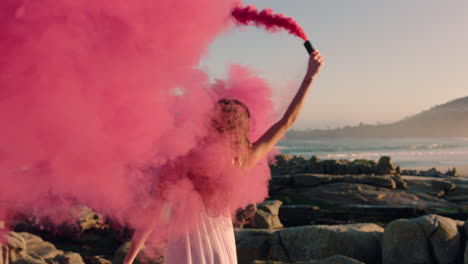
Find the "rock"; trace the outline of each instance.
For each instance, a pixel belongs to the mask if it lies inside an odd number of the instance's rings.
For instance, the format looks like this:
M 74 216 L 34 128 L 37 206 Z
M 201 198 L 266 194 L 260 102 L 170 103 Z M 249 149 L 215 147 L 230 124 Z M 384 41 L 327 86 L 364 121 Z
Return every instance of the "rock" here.
M 277 200 L 271 200 L 258 204 L 257 205 L 257 210 L 254 217 L 254 225 L 256 228 L 271 229 L 277 229 L 283 227 L 279 218 L 279 209 L 282 203 L 281 201 Z
M 455 203 L 459 205 L 468 205 L 468 186 L 465 184 L 457 184 L 456 188 L 446 194 L 445 193 L 444 199 L 450 202 Z
M 396 189 L 396 184 L 392 177 L 388 176 L 382 176 L 378 177 L 374 176 L 358 176 L 352 175 L 354 176 L 345 176 L 343 180 L 344 182 L 351 183 L 355 183 L 364 184 L 391 189 Z
M 309 199 L 316 201 L 327 202 L 331 204 L 344 205 L 350 204 L 355 204 L 368 203 L 370 199 L 374 199 L 382 192 L 378 188 L 371 186 L 367 185 L 346 183 L 333 183 L 310 188 L 298 188 L 297 190 L 298 194 Z M 346 200 L 343 199 L 346 197 Z
M 428 250 L 429 244 L 424 234 L 419 225 L 406 219 L 399 219 L 388 224 L 385 229 L 382 250 L 383 264 L 388 264 L 399 263 L 403 264 L 408 263 L 433 263 L 432 258 Z
M 383 176 L 379 177 L 364 175 L 330 175 L 316 174 L 305 173 L 301 174 L 297 174 L 293 176 L 293 180 L 294 186 L 299 187 L 314 187 L 320 185 L 333 183 L 337 182 L 352 183 L 364 184 L 387 188 L 392 189 L 396 189 L 396 184 L 391 176 Z
M 431 184 L 433 188 L 442 190 L 446 193 L 450 191 L 453 191 L 456 187 L 456 185 L 452 183 L 445 181 L 433 180 L 432 179 Z
M 165 260 L 163 256 L 156 258 L 151 258 L 145 253 L 145 249 L 143 248 L 138 254 L 136 258 L 133 263 L 134 264 L 161 264 L 165 263 Z M 125 257 L 130 247 L 131 243 L 132 242 L 126 242 L 121 245 L 116 251 L 112 260 L 112 264 L 122 264 Z
M 236 247 L 238 258 L 238 264 L 249 264 L 256 260 L 264 260 L 268 259 L 269 249 L 269 237 L 272 232 L 266 230 L 244 229 L 246 230 L 236 229 L 235 231 L 236 243 Z
M 24 232 L 20 232 L 19 235 L 20 235 L 24 238 L 26 245 L 26 250 L 29 255 L 33 254 L 42 258 L 46 259 L 50 259 L 54 258 L 58 255 L 64 254 L 65 253 L 61 250 L 57 250 L 55 246 L 51 243 L 46 241 L 43 241 L 41 237 L 28 233 Z
M 25 251 L 26 249 L 26 243 L 24 237 L 19 234 L 15 232 L 9 232 L 4 236 L 6 244 L 10 249 L 13 249 L 17 251 Z
M 374 172 L 378 175 L 392 174 L 395 173 L 396 167 L 393 163 L 391 157 L 387 156 L 382 156 L 379 160 L 376 166 L 376 171 Z
M 399 175 L 392 175 L 391 177 L 396 184 L 396 188 L 399 189 L 407 189 L 408 187 L 408 183 Z
M 92 256 L 87 258 L 85 262 L 85 263 L 92 264 L 112 264 L 112 262 L 111 261 L 100 256 Z
M 455 263 L 457 259 L 461 244 L 460 237 L 456 223 L 452 220 L 448 218 L 436 215 L 428 215 L 412 219 L 400 219 L 389 223 L 385 229 L 383 243 L 383 264 L 389 264 L 396 263 L 400 264 L 413 263 Z
M 420 172 L 420 176 L 433 177 L 441 177 L 444 175 L 435 168 L 432 168 L 430 169 L 429 170 Z
M 41 237 L 28 233 L 23 232 L 19 233 L 15 232 L 9 232 L 5 238 L 6 242 L 1 254 L 2 256 L 0 263 L 7 264 L 45 264 L 53 262 L 55 258 L 61 257 L 64 252 L 56 249 L 56 248 L 51 242 L 43 241 Z M 81 263 L 73 262 L 77 264 L 83 264 L 81 261 Z
M 282 175 L 280 176 L 272 176 L 271 180 L 271 184 L 274 185 L 288 185 L 292 183 L 292 177 L 289 175 Z
M 352 225 L 345 225 L 325 226 L 321 225 L 313 226 L 306 226 L 283 229 L 275 232 L 271 235 L 269 240 L 270 246 L 269 259 L 288 262 L 307 261 L 313 259 L 320 259 L 336 255 L 342 255 L 357 259 L 366 263 L 374 263 L 379 262 L 381 249 L 380 244 L 383 232 L 383 228 L 374 224 L 354 224 Z
M 338 256 L 332 256 L 324 259 L 318 260 L 314 260 L 303 262 L 302 261 L 294 263 L 295 264 L 364 264 L 366 263 L 344 256 L 336 255 Z M 251 263 L 254 264 L 288 264 L 288 263 L 276 261 L 255 261 Z
M 320 162 L 320 158 L 318 156 L 314 155 L 309 159 L 309 163 L 311 164 L 315 164 L 319 162 Z
M 418 171 L 416 170 L 402 170 L 401 174 L 404 175 L 412 176 L 416 176 L 418 175 Z
M 468 264 L 468 243 L 465 248 L 464 255 L 464 262 L 462 263 L 467 264 Z
M 363 262 L 359 261 L 355 259 L 344 256 L 336 255 L 338 256 L 332 256 L 321 260 L 308 262 L 311 264 L 366 264 Z
M 339 181 L 336 179 L 338 178 L 331 175 L 315 174 L 306 173 L 302 174 L 297 174 L 293 176 L 293 182 L 294 186 L 299 187 L 314 187 L 319 185 L 326 184 Z
M 466 221 L 465 222 L 463 226 L 463 231 L 466 238 L 468 238 L 468 220 Z
M 82 206 L 75 208 L 75 209 L 78 216 L 78 223 L 81 229 L 80 231 L 83 232 L 87 230 L 98 229 L 102 229 L 106 227 L 105 222 L 105 220 L 102 215 L 98 214 L 88 207 L 84 206 Z
M 59 264 L 84 264 L 84 262 L 82 258 L 78 253 L 70 252 L 66 252 L 65 254 L 57 256 L 55 259 L 57 260 Z
M 242 228 L 246 225 L 254 225 L 254 216 L 256 215 L 257 209 L 257 205 L 255 204 L 249 204 L 245 209 L 241 208 L 237 210 L 235 215 L 235 219 L 233 222 L 233 226 L 236 228 Z
M 460 174 L 457 169 L 458 168 L 454 168 L 447 170 L 447 172 L 445 174 L 446 176 L 451 177 L 459 177 L 460 175 Z

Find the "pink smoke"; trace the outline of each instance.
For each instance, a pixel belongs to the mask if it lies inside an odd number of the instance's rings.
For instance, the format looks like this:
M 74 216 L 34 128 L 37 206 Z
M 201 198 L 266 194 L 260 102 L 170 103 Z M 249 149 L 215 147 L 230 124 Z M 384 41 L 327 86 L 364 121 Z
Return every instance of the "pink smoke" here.
M 263 27 L 270 32 L 274 32 L 280 29 L 286 30 L 291 34 L 301 38 L 304 40 L 308 39 L 304 31 L 300 25 L 292 18 L 286 16 L 282 14 L 275 14 L 273 10 L 268 8 L 264 9 L 259 12 L 257 8 L 253 5 L 244 5 L 240 3 L 232 10 L 232 15 L 235 19 L 238 24 L 243 25 L 254 25 L 259 27 Z
M 217 100 L 222 97 L 234 97 L 244 101 L 252 113 L 254 126 L 251 139 L 255 140 L 271 123 L 274 118 L 268 85 L 251 71 L 240 66 L 234 66 L 227 81 L 220 81 L 212 86 L 206 73 L 195 69 L 209 45 L 220 33 L 228 28 L 226 20 L 235 4 L 233 0 L 159 0 L 112 1 L 106 0 L 87 0 L 57 1 L 53 0 L 17 1 L 0 1 L 0 180 L 0 216 L 8 220 L 18 212 L 28 212 L 39 217 L 46 216 L 58 223 L 75 219 L 69 207 L 86 205 L 111 218 L 138 228 L 154 221 L 163 226 L 163 221 L 155 218 L 153 211 L 162 204 L 163 197 L 173 204 L 174 210 L 185 211 L 189 216 L 203 210 L 202 197 L 213 208 L 232 210 L 249 203 L 262 201 L 267 195 L 268 168 L 264 162 L 248 172 L 232 168 L 230 151 L 221 140 L 202 141 L 213 137 L 213 129 L 208 125 Z M 204 193 L 197 190 L 201 181 L 209 181 L 211 188 Z M 181 168 L 200 172 L 197 177 L 189 178 Z M 193 218 L 176 219 L 184 225 Z M 162 234 L 155 233 L 157 242 L 165 238 Z M 222 204 L 227 198 L 229 205 Z

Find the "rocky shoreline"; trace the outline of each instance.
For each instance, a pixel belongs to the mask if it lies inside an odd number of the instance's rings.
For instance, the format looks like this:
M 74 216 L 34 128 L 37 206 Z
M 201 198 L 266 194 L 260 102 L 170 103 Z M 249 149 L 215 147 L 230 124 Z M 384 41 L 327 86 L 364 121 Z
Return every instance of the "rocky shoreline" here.
M 277 157 L 277 162 L 271 166 L 270 200 L 238 210 L 234 222 L 239 264 L 264 264 L 303 263 L 326 264 L 366 263 L 370 264 L 441 263 L 457 263 L 468 264 L 468 179 L 459 176 L 457 170 L 451 169 L 444 173 L 436 170 L 412 171 L 412 175 L 394 165 L 389 157 L 383 157 L 377 162 L 363 160 L 355 161 L 320 161 L 314 157 L 310 159 L 282 155 Z M 5 235 L 0 253 L 0 264 L 120 264 L 129 246 L 130 231 L 116 226 L 109 220 L 83 206 L 79 221 L 73 226 L 62 226 L 59 232 L 52 232 L 43 225 L 36 225 L 25 216 L 13 223 L 0 223 L 0 229 L 4 224 L 14 230 Z M 148 258 L 143 251 L 138 258 L 137 263 L 164 264 L 164 258 Z

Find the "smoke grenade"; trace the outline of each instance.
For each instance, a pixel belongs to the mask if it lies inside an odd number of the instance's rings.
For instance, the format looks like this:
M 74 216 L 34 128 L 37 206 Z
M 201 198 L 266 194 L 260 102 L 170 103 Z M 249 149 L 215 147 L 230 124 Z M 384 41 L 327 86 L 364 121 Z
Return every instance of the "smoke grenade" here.
M 308 40 L 306 41 L 305 41 L 304 45 L 308 53 L 311 54 L 314 50 L 315 52 L 315 50 L 310 41 Z

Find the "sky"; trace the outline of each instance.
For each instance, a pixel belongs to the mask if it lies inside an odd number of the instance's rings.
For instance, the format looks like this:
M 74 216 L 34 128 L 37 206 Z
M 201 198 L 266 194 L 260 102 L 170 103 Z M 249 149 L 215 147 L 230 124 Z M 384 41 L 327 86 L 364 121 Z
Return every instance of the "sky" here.
M 398 0 L 386 1 L 364 0 L 245 0 L 245 4 L 254 4 L 260 9 L 269 8 L 294 18 L 302 25 L 316 49 L 320 50 L 326 62 L 314 84 L 303 111 L 293 129 L 333 128 L 348 125 L 386 123 L 391 123 L 468 94 L 468 1 L 462 0 L 441 1 L 435 0 Z M 220 36 L 211 46 L 204 56 L 200 67 L 208 71 L 213 78 L 223 78 L 230 64 L 235 63 L 252 67 L 273 86 L 275 103 L 280 112 L 284 111 L 302 80 L 307 66 L 307 56 L 302 40 L 286 33 L 268 33 L 261 29 L 244 27 L 231 30 Z

